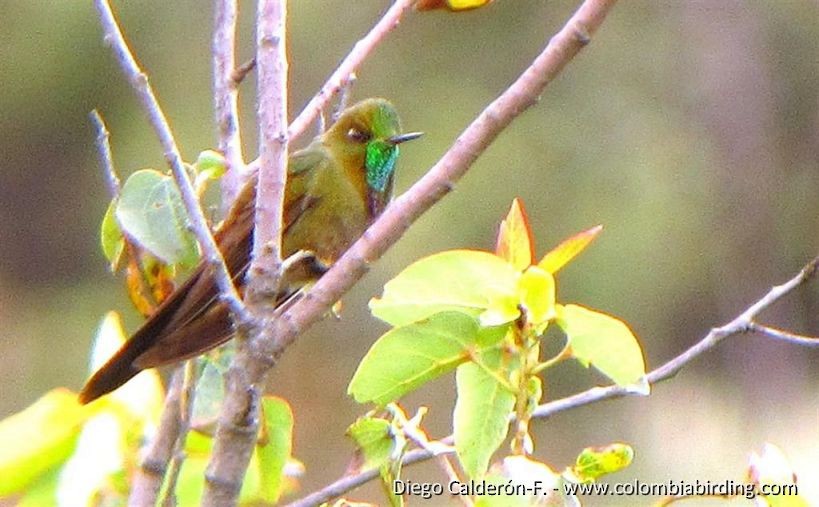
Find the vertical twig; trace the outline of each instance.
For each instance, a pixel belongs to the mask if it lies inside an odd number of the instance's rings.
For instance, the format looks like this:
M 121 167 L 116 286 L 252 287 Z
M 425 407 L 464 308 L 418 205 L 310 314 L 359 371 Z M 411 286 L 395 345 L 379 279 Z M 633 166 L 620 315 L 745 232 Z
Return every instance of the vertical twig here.
M 222 206 L 226 211 L 233 201 L 244 179 L 245 167 L 242 151 L 238 107 L 238 85 L 235 75 L 237 0 L 214 0 L 214 30 L 212 46 L 213 58 L 213 75 L 214 109 L 218 138 L 217 145 L 227 161 L 228 170 L 221 180 L 222 196 Z
M 258 120 L 260 139 L 260 163 L 257 186 L 252 259 L 248 274 L 248 288 L 246 294 L 254 317 L 263 317 L 272 310 L 272 305 L 266 304 L 266 297 L 276 293 L 281 272 L 281 237 L 284 193 L 288 158 L 287 102 L 286 15 L 286 0 L 259 0 L 257 15 Z M 213 453 L 206 472 L 206 485 L 202 505 L 209 506 L 235 505 L 253 449 L 258 428 L 258 407 L 264 374 L 273 365 L 258 356 L 258 342 L 271 341 L 278 327 L 270 324 L 266 319 L 257 319 L 246 330 L 248 339 L 241 342 L 240 347 L 227 376 L 228 392 L 221 411 Z
M 110 145 L 110 134 L 104 121 L 98 110 L 94 109 L 90 114 L 90 118 L 97 133 L 96 140 L 98 154 L 100 164 L 104 171 L 105 176 L 106 186 L 112 199 L 118 199 L 120 192 L 120 181 L 116 173 Z
M 179 402 L 176 408 L 178 416 L 178 427 L 176 440 L 173 447 L 173 453 L 169 471 L 167 475 L 166 488 L 162 502 L 163 507 L 173 507 L 177 506 L 176 488 L 179 476 L 186 457 L 185 450 L 186 441 L 192 417 L 197 377 L 197 359 L 191 359 L 184 362 L 182 368 L 183 372 L 183 381 Z
M 283 203 L 288 157 L 287 104 L 287 83 L 288 65 L 286 51 L 286 0 L 259 0 L 257 19 L 258 120 L 260 141 L 259 148 L 260 165 L 256 195 L 253 249 L 248 281 L 248 294 L 253 303 L 257 296 L 273 295 L 277 291 L 281 268 L 281 240 Z
M 129 498 L 129 506 L 153 506 L 157 504 L 157 500 L 169 462 L 173 454 L 175 445 L 181 432 L 181 426 L 179 406 L 182 395 L 184 381 L 183 368 L 179 366 L 173 376 L 165 400 L 159 425 L 156 434 L 151 440 L 145 455 L 140 464 L 134 476 Z
M 171 168 L 175 180 L 179 188 L 188 217 L 207 261 L 214 269 L 215 277 L 222 297 L 240 322 L 249 322 L 249 317 L 230 276 L 221 253 L 216 244 L 203 214 L 194 189 L 186 170 L 167 120 L 159 105 L 145 73 L 140 69 L 127 44 L 112 11 L 108 0 L 93 0 L 103 29 L 105 41 L 110 45 L 123 72 L 133 88 L 163 148 L 166 160 Z

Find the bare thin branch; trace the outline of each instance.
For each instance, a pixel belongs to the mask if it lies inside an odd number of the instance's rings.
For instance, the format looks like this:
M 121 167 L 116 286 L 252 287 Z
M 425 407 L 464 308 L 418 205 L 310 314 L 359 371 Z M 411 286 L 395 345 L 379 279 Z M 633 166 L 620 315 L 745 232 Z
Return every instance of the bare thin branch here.
M 402 17 L 414 4 L 415 0 L 396 0 L 390 8 L 366 36 L 357 42 L 351 51 L 328 79 L 319 92 L 315 95 L 291 124 L 289 128 L 289 135 L 292 139 L 302 134 L 328 104 L 332 98 L 346 83 L 351 75 L 355 73 L 360 66 L 374 49 L 399 23 Z
M 259 387 L 264 384 L 265 377 L 287 346 L 331 308 L 332 304 L 364 274 L 368 262 L 376 259 L 397 241 L 410 224 L 453 188 L 454 183 L 463 175 L 477 158 L 512 120 L 535 102 L 548 84 L 579 51 L 589 43 L 591 35 L 598 29 L 606 15 L 615 4 L 615 0 L 586 0 L 542 52 L 514 83 L 483 111 L 455 142 L 453 146 L 425 176 L 387 208 L 381 216 L 317 283 L 306 295 L 260 329 L 252 347 L 243 347 L 237 355 L 228 377 L 228 393 L 222 408 L 214 452 L 206 477 L 208 490 L 226 492 L 227 504 L 235 500 L 245 468 L 239 466 L 239 455 L 245 467 L 252 451 L 255 436 Z M 390 12 L 401 6 L 408 8 L 410 3 L 398 0 Z M 226 464 L 218 463 L 221 449 L 231 449 L 223 454 Z M 215 500 L 209 502 L 207 494 L 204 505 L 218 505 Z M 303 129 L 309 122 L 296 125 Z M 224 473 L 212 473 L 219 467 Z M 291 134 L 299 130 L 291 127 Z
M 228 209 L 237 194 L 241 184 L 245 179 L 245 167 L 242 151 L 238 107 L 238 84 L 235 78 L 236 66 L 235 62 L 237 7 L 237 0 L 214 0 L 214 28 L 212 48 L 213 60 L 214 111 L 218 135 L 218 148 L 226 158 L 228 170 L 221 180 L 222 198 L 223 209 Z
M 753 323 L 749 326 L 749 331 L 761 334 L 774 339 L 779 340 L 798 345 L 809 347 L 819 347 L 819 337 L 809 336 L 797 334 L 769 326 Z
M 173 454 L 175 445 L 181 433 L 181 425 L 179 407 L 184 382 L 183 369 L 180 365 L 175 371 L 167 392 L 157 433 L 151 440 L 145 456 L 136 472 L 131 489 L 129 500 L 129 505 L 141 506 L 156 505 L 159 494 L 168 464 Z
M 241 322 L 249 321 L 249 317 L 229 274 L 221 254 L 209 229 L 169 125 L 148 81 L 147 75 L 140 69 L 127 44 L 107 0 L 93 0 L 100 18 L 104 34 L 104 40 L 110 45 L 123 72 L 133 88 L 163 148 L 166 160 L 171 168 L 175 180 L 179 188 L 191 225 L 208 262 L 213 267 L 222 298 L 226 301 L 234 315 Z
M 192 418 L 197 376 L 197 369 L 196 358 L 183 362 L 183 384 L 178 405 L 173 409 L 177 411 L 179 423 L 176 440 L 174 444 L 172 459 L 167 477 L 164 497 L 161 503 L 164 507 L 173 507 L 177 506 L 176 487 L 186 457 L 185 446 Z
M 96 142 L 100 164 L 104 171 L 106 186 L 112 199 L 118 198 L 120 191 L 120 182 L 115 169 L 110 144 L 110 134 L 104 121 L 100 113 L 95 109 L 90 114 L 90 118 L 97 133 Z

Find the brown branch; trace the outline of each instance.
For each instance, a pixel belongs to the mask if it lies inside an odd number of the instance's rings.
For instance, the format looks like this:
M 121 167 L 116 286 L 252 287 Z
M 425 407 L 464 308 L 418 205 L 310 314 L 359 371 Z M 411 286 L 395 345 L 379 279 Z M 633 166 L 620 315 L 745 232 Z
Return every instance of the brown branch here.
M 230 276 L 203 214 L 194 189 L 186 170 L 169 125 L 149 83 L 147 75 L 140 69 L 127 44 L 107 0 L 94 0 L 104 34 L 104 39 L 111 47 L 122 70 L 135 92 L 163 148 L 165 158 L 171 169 L 182 198 L 191 225 L 207 261 L 213 268 L 221 296 L 226 302 L 240 323 L 249 321 L 249 317 Z
M 236 67 L 235 58 L 236 38 L 237 0 L 215 0 L 214 5 L 214 29 L 212 46 L 213 58 L 213 76 L 214 110 L 218 136 L 217 146 L 225 158 L 228 170 L 221 180 L 222 198 L 222 206 L 225 210 L 229 208 L 245 178 L 244 174 L 246 170 L 242 153 L 238 106 L 238 84 L 235 78 Z
M 767 332 L 762 329 L 772 329 L 754 323 L 754 319 L 764 310 L 815 276 L 819 267 L 819 256 L 811 261 L 793 278 L 781 285 L 773 287 L 767 294 L 750 306 L 732 321 L 720 327 L 712 329 L 708 334 L 693 346 L 646 375 L 646 380 L 651 386 L 671 378 L 685 366 L 704 353 L 712 349 L 725 338 L 750 332 Z M 540 405 L 533 413 L 534 418 L 543 419 L 568 410 L 600 401 L 638 394 L 640 390 L 621 386 L 595 387 L 571 396 Z M 356 474 L 343 477 L 318 491 L 288 505 L 288 507 L 305 507 L 326 502 L 379 477 L 379 470 L 371 469 Z M 406 466 L 433 458 L 437 455 L 426 448 L 412 450 L 404 456 L 403 465 Z M 817 346 L 818 339 L 796 335 L 786 332 L 778 332 L 785 336 L 770 336 L 773 338 L 808 346 Z M 439 442 L 451 445 L 455 441 L 452 434 Z

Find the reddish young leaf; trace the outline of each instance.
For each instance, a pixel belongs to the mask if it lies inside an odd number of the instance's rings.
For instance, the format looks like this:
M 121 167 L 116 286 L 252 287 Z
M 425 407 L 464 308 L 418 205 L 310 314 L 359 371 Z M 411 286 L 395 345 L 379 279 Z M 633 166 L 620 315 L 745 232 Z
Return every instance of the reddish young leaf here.
M 513 202 L 507 217 L 501 223 L 497 239 L 496 254 L 507 261 L 518 271 L 522 271 L 534 263 L 534 241 L 526 212 L 522 201 L 516 198 Z

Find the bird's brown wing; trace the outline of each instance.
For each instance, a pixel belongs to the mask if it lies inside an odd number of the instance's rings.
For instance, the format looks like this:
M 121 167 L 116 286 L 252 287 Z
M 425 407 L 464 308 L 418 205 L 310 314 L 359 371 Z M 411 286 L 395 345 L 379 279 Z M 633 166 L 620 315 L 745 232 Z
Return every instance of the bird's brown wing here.
M 211 266 L 203 261 L 195 269 L 189 278 L 168 297 L 125 344 L 89 379 L 80 394 L 80 402 L 87 403 L 121 386 L 141 370 L 183 360 L 203 353 L 229 340 L 233 334 L 233 325 L 228 308 L 220 299 Z M 255 199 L 255 180 L 251 180 L 243 189 L 227 217 L 214 236 L 233 280 L 241 287 L 249 264 L 253 238 L 252 230 Z M 288 189 L 286 197 L 284 223 L 285 231 L 306 212 L 314 206 L 316 201 L 300 193 L 299 187 L 303 188 L 306 164 L 295 164 L 295 171 L 289 171 Z

